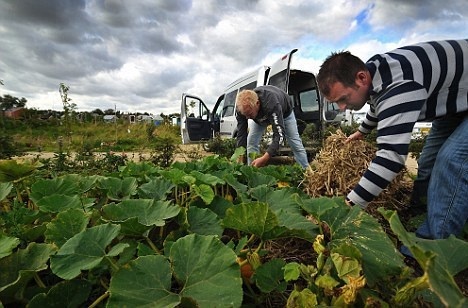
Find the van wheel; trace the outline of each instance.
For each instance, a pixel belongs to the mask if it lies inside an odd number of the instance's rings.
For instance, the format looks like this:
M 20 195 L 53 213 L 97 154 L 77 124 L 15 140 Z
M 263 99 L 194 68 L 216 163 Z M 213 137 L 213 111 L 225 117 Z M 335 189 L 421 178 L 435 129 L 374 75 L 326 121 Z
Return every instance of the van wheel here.
M 206 143 L 202 143 L 202 147 L 204 151 L 209 152 L 210 150 L 210 146 L 208 142 L 204 142 Z

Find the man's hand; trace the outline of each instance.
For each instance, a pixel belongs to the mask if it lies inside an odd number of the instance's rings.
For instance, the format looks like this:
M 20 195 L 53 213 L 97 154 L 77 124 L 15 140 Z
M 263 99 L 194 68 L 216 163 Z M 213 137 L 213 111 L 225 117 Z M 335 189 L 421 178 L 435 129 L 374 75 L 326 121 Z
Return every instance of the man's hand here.
M 265 166 L 268 162 L 270 158 L 269 154 L 267 153 L 264 154 L 264 155 L 252 161 L 251 165 L 255 167 L 261 167 Z
M 358 131 L 356 131 L 356 132 L 352 134 L 347 138 L 345 142 L 347 143 L 348 142 L 356 140 L 360 140 L 364 138 L 364 134 L 362 132 Z
M 353 207 L 355 205 L 354 202 L 353 202 L 347 197 L 346 196 L 345 201 L 346 205 L 350 207 Z

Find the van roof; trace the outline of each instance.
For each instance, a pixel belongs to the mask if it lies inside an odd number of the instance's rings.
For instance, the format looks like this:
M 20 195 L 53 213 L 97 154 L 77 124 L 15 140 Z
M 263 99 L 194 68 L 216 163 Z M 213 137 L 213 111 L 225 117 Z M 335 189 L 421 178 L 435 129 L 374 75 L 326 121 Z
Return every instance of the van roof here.
M 225 89 L 225 93 L 230 92 L 229 90 L 235 88 L 239 88 L 245 85 L 257 80 L 261 77 L 264 80 L 265 72 L 269 70 L 270 66 L 262 66 L 257 69 L 248 73 L 245 74 L 229 84 Z

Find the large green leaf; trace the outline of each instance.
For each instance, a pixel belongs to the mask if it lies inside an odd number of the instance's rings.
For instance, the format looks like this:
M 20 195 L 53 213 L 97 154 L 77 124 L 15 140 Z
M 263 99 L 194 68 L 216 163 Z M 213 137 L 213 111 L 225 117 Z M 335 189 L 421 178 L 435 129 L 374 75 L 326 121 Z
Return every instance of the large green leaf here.
M 207 208 L 201 209 L 197 207 L 193 206 L 188 209 L 187 214 L 187 218 L 189 226 L 189 231 L 193 233 L 204 235 L 217 235 L 220 237 L 222 234 L 224 229 L 220 226 L 220 220 L 214 212 Z
M 226 247 L 216 236 L 204 236 L 195 234 L 191 234 L 177 240 L 172 246 L 170 252 L 170 258 L 173 268 L 175 277 L 182 287 L 180 295 L 185 298 L 189 298 L 196 302 L 197 306 L 202 307 L 239 307 L 242 302 L 242 280 L 240 276 L 239 266 L 236 262 L 236 256 L 232 249 Z
M 186 185 L 187 183 L 184 178 L 188 175 L 182 170 L 174 168 L 172 168 L 167 170 L 161 171 L 161 175 L 176 185 Z
M 119 233 L 120 229 L 120 226 L 111 224 L 106 224 L 87 229 L 82 232 L 77 234 L 68 240 L 59 250 L 56 255 L 51 256 L 51 269 L 56 275 L 64 279 L 73 279 L 81 273 L 81 270 L 88 270 L 97 266 L 104 258 L 108 256 L 106 252 L 106 248 Z
M 52 179 L 42 179 L 37 181 L 32 185 L 30 197 L 32 201 L 37 202 L 44 197 L 54 195 L 64 195 L 69 196 L 80 195 L 92 188 L 96 181 L 98 177 L 94 176 L 86 177 L 74 174 L 70 174 Z
M 167 194 L 176 186 L 169 181 L 163 178 L 155 178 L 150 181 L 144 184 L 139 187 L 139 197 L 145 199 L 165 200 Z
M 357 207 L 350 208 L 345 206 L 332 208 L 321 215 L 320 219 L 329 225 L 331 232 L 331 247 L 337 247 L 344 243 L 350 244 L 358 248 L 362 255 L 362 259 L 363 269 L 368 283 L 371 287 L 376 283 L 387 279 L 391 276 L 399 274 L 404 267 L 403 258 L 385 232 L 377 220 Z
M 69 196 L 65 195 L 58 194 L 54 194 L 49 196 L 45 196 L 36 203 L 40 210 L 44 212 L 48 212 L 55 213 L 66 211 L 70 209 L 77 209 L 82 208 L 82 204 L 80 199 L 78 195 Z
M 11 237 L 1 234 L 0 235 L 0 259 L 11 254 L 13 250 L 14 249 L 19 245 L 20 241 L 19 239 L 15 237 Z
M 0 201 L 4 200 L 8 195 L 11 191 L 13 187 L 12 183 L 8 182 L 6 183 L 0 183 Z
M 301 206 L 301 198 L 295 189 L 287 189 L 273 190 L 266 195 L 265 202 L 269 204 L 271 210 L 277 215 L 280 226 L 285 226 L 292 230 L 297 230 L 299 237 L 310 240 L 313 240 L 318 233 L 319 228 L 318 225 L 314 224 L 303 215 L 303 210 Z M 307 233 L 307 235 L 299 233 L 301 230 Z
M 89 221 L 89 219 L 83 211 L 78 209 L 69 209 L 69 210 L 61 212 L 49 223 L 46 225 L 47 229 L 45 233 L 46 241 L 51 243 L 55 243 L 59 247 L 60 247 L 73 236 L 85 230 L 86 227 Z
M 63 281 L 53 286 L 47 293 L 41 293 L 35 296 L 28 304 L 28 308 L 41 308 L 45 307 L 49 308 L 76 307 L 83 307 L 83 305 L 89 297 L 92 287 L 91 283 L 85 280 L 73 280 L 69 281 Z
M 218 177 L 211 174 L 205 173 L 203 173 L 199 171 L 193 171 L 189 173 L 192 176 L 197 180 L 197 184 L 205 184 L 211 186 L 215 186 L 218 184 L 222 184 L 220 185 L 226 184 L 224 180 Z
M 277 179 L 273 176 L 260 173 L 257 168 L 249 166 L 242 166 L 241 169 L 242 173 L 245 177 L 250 188 L 254 188 L 260 185 L 264 185 L 271 186 L 275 185 L 277 183 Z
M 195 184 L 191 186 L 191 193 L 199 197 L 203 200 L 205 204 L 210 204 L 213 200 L 215 195 L 213 189 L 208 185 L 204 184 L 196 185 Z
M 231 187 L 235 190 L 237 194 L 241 194 L 246 193 L 249 187 L 246 185 L 245 185 L 238 181 L 234 174 L 230 173 L 229 174 L 225 174 L 223 178 L 230 187 Z
M 123 221 L 116 221 L 107 219 L 103 217 L 101 218 L 108 223 L 110 221 L 121 226 L 120 234 L 125 236 L 132 237 L 136 237 L 147 236 L 149 231 L 154 227 L 152 226 L 146 226 L 140 223 L 139 222 L 137 217 L 135 217 L 129 218 Z
M 137 182 L 136 178 L 132 177 L 127 177 L 122 179 L 118 178 L 110 177 L 102 178 L 99 182 L 100 187 L 107 192 L 107 196 L 110 200 L 114 200 L 118 201 L 128 199 L 137 193 L 138 182 Z
M 119 271 L 114 274 L 111 280 L 109 290 L 110 296 L 106 307 L 176 307 L 180 302 L 180 297 L 178 294 L 171 292 L 171 281 L 172 275 L 170 265 L 168 261 L 164 256 L 158 255 L 140 257 L 129 263 L 127 267 L 122 267 Z
M 119 168 L 120 174 L 123 177 L 136 177 L 140 180 L 145 180 L 149 177 L 158 174 L 158 173 L 160 169 L 156 166 L 153 164 L 149 162 L 139 162 L 137 163 L 130 160 L 126 163 L 126 165 Z
M 254 277 L 256 284 L 262 292 L 267 293 L 271 292 L 275 290 L 281 292 L 286 291 L 287 283 L 284 279 L 284 272 L 283 268 L 286 264 L 285 260 L 279 259 L 273 259 L 268 262 L 260 266 L 255 272 Z
M 448 307 L 464 307 L 468 304 L 466 298 L 460 290 L 452 277 L 459 272 L 468 268 L 468 242 L 456 238 L 452 236 L 447 239 L 435 240 L 429 240 L 417 238 L 413 233 L 407 233 L 395 211 L 388 211 L 383 209 L 379 209 L 383 216 L 389 221 L 391 229 L 395 233 L 405 246 L 409 248 L 411 252 L 421 266 L 426 272 L 430 289 L 437 294 L 442 302 Z
M 212 202 L 208 205 L 204 204 L 202 206 L 196 205 L 201 208 L 206 207 L 213 211 L 217 216 L 221 219 L 225 217 L 226 210 L 231 207 L 234 206 L 232 201 L 226 199 L 219 195 L 215 195 L 215 196 Z
M 292 234 L 286 227 L 280 225 L 277 217 L 269 208 L 268 204 L 259 202 L 253 202 L 251 203 L 244 203 L 228 209 L 222 223 L 226 228 L 230 228 L 258 236 L 261 240 L 269 240 L 276 239 Z
M 170 201 L 162 201 L 151 199 L 131 199 L 129 200 L 125 200 L 117 204 L 109 204 L 103 207 L 104 217 L 109 220 L 117 222 L 121 222 L 131 218 L 137 218 L 139 223 L 145 226 L 164 226 L 166 220 L 177 216 L 180 211 L 180 206 L 172 205 Z
M 37 161 L 35 162 L 27 160 L 22 161 L 18 160 L 0 160 L 0 182 L 13 182 L 30 175 L 37 169 L 43 164 Z
M 345 206 L 344 198 L 340 197 L 336 197 L 332 198 L 328 197 L 320 197 L 316 198 L 299 199 L 298 201 L 301 205 L 303 209 L 315 217 L 320 218 L 322 214 L 333 208 Z
M 25 249 L 21 249 L 14 253 L 4 258 L 0 259 L 0 292 L 4 291 L 7 288 L 16 284 L 24 285 L 32 278 L 35 273 L 45 269 L 47 269 L 47 262 L 51 253 L 55 250 L 53 246 L 48 244 L 44 244 L 30 243 Z

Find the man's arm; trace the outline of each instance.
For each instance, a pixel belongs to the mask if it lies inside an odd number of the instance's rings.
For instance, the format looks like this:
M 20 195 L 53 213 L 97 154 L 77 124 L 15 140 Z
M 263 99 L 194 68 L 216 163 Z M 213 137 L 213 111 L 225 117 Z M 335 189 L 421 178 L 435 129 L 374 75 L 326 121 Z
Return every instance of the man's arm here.
M 377 103 L 377 108 L 375 113 L 378 118 L 378 123 L 377 127 L 378 133 L 377 142 L 378 150 L 375 157 L 354 189 L 349 193 L 347 197 L 352 203 L 360 205 L 364 207 L 385 189 L 392 180 L 394 179 L 404 166 L 408 152 L 409 144 L 411 140 L 411 135 L 414 124 L 418 119 L 421 109 L 427 97 L 427 92 L 422 86 L 414 82 L 406 82 L 398 85 L 392 88 L 387 95 L 380 95 L 384 98 Z
M 280 146 L 284 140 L 284 122 L 282 110 L 279 104 L 276 104 L 275 109 L 268 115 L 272 128 L 273 135 L 272 140 L 266 152 L 271 158 L 276 155 L 278 151 Z
M 246 148 L 247 144 L 248 125 L 248 121 L 246 117 L 239 113 L 238 112 L 236 116 L 237 122 L 237 132 L 236 143 L 236 147 L 242 147 Z

